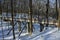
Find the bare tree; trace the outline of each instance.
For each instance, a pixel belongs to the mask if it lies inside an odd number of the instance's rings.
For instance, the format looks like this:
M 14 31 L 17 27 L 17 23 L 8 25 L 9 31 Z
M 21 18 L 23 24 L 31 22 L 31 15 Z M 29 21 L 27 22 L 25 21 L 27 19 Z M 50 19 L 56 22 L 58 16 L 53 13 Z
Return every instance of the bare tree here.
M 14 0 L 11 0 L 11 12 L 12 22 L 12 26 L 13 36 L 13 40 L 15 40 L 15 36 L 14 29 L 14 19 L 13 21 L 14 15 L 13 16 L 14 13 L 14 7 L 13 9 L 14 5 L 13 7 L 14 3 Z
M 32 34 L 33 30 L 32 21 L 32 0 L 29 0 L 29 14 L 30 22 L 29 31 L 30 29 L 29 33 Z
M 59 9 L 58 12 L 59 10 L 58 19 L 58 27 L 60 30 L 60 0 L 58 0 L 59 2 Z
M 47 22 L 46 26 L 48 27 L 48 23 L 49 25 L 48 20 L 48 19 L 49 7 L 49 0 L 47 0 L 46 9 L 47 9 L 46 12 L 46 16 Z
M 57 19 L 58 21 L 58 11 L 57 6 L 58 8 L 57 1 L 57 0 L 56 1 L 56 9 Z
M 2 33 L 2 37 L 3 39 L 1 40 L 4 40 L 4 34 L 3 27 L 2 23 L 3 25 L 2 20 L 2 5 L 0 0 L 0 11 L 1 21 Z

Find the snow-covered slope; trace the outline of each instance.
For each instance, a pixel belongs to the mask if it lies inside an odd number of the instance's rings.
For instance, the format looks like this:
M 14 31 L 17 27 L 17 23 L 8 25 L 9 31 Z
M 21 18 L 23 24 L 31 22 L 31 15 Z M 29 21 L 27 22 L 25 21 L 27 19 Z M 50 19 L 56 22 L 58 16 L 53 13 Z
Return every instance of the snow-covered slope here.
M 59 31 L 57 27 L 48 27 L 48 29 L 46 31 L 45 28 L 43 32 L 39 32 L 39 25 L 36 25 L 35 23 L 35 28 L 38 27 L 32 34 L 32 35 L 27 34 L 29 33 L 24 32 L 20 35 L 22 36 L 18 36 L 19 33 L 16 26 L 15 28 L 15 32 L 16 40 L 19 40 L 17 39 L 22 40 L 60 40 L 60 29 Z M 11 32 L 9 35 L 5 35 L 8 33 L 8 29 L 5 27 L 3 31 L 4 31 L 4 39 L 9 40 L 13 40 L 13 35 L 11 30 Z M 2 40 L 2 28 L 0 26 L 0 40 Z M 11 29 L 11 27 L 9 28 Z M 6 28 L 6 29 L 5 30 L 5 28 Z
M 57 38 L 59 33 L 57 28 L 49 29 L 42 32 L 36 31 L 32 33 L 31 37 L 30 35 L 25 35 L 25 36 L 22 36 L 20 37 L 20 40 L 53 40 L 57 36 Z M 55 33 L 57 33 L 56 36 L 54 37 L 53 36 L 55 35 Z M 60 37 L 60 36 L 59 37 Z M 53 38 L 52 38 L 53 37 Z M 58 39 L 57 40 L 58 40 Z

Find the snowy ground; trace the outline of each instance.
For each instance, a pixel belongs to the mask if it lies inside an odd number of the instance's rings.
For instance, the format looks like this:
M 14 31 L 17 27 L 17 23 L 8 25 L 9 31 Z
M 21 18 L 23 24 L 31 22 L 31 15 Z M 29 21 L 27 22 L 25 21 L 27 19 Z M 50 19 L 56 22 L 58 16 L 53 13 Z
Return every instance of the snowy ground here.
M 16 40 L 19 40 L 17 39 L 22 40 L 60 40 L 60 30 L 58 30 L 58 28 L 51 26 L 47 28 L 49 29 L 45 30 L 45 28 L 43 32 L 39 32 L 39 25 L 38 24 L 34 24 L 35 29 L 36 28 L 34 32 L 33 31 L 32 35 L 30 35 L 26 32 L 24 32 L 20 35 L 22 36 L 18 36 L 19 33 L 16 26 L 15 28 L 15 32 Z M 13 40 L 13 36 L 11 35 L 13 35 L 11 30 L 11 32 L 9 35 L 7 35 L 8 31 L 8 30 L 5 26 L 3 32 L 4 30 L 4 39 L 9 40 Z M 0 27 L 0 40 L 2 40 L 2 27 Z M 10 28 L 11 29 L 11 25 Z M 5 30 L 5 28 L 6 28 L 6 29 Z

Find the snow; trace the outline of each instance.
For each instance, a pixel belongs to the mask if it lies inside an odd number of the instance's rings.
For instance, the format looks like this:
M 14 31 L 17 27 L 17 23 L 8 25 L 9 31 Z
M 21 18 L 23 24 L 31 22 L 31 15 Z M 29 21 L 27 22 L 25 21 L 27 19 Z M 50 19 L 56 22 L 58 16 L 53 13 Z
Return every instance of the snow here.
M 60 34 L 58 30 L 58 28 L 50 28 L 49 26 L 49 29 L 42 32 L 37 31 L 36 29 L 35 33 L 34 31 L 30 37 L 30 35 L 26 35 L 22 37 L 22 35 L 20 39 L 21 40 L 25 40 L 23 39 L 28 40 L 59 40 L 60 38 L 59 34 L 60 36 Z M 28 36 L 28 37 L 27 38 L 27 36 Z
M 58 35 L 58 32 L 56 31 L 58 31 L 57 28 L 55 28 L 49 31 L 45 31 L 40 33 L 38 32 L 35 33 L 37 34 L 33 33 L 27 40 L 53 40 L 55 37 L 51 37 L 54 36 L 54 32 L 55 34 L 57 32 L 56 36 L 57 36 L 57 38 L 59 38 L 60 36 L 58 37 L 57 33 Z M 55 39 L 57 40 L 59 39 Z M 43 35 L 43 36 L 42 37 L 42 35 Z M 48 37 L 49 37 L 49 38 L 48 39 Z M 52 35 L 52 36 L 51 36 L 51 35 Z
M 50 31 L 42 35 L 43 36 L 49 35 L 49 34 L 53 33 L 59 29 L 55 28 L 53 31 L 53 29 Z
M 58 30 L 58 28 L 53 26 L 49 26 L 47 30 L 45 28 L 46 28 L 45 26 L 44 30 L 45 31 L 39 32 L 39 24 L 33 24 L 35 28 L 34 32 L 31 34 L 33 35 L 31 35 L 26 32 L 25 31 L 24 29 L 23 33 L 19 36 L 18 37 L 19 33 L 17 27 L 15 25 L 15 32 L 16 40 L 19 40 L 17 39 L 22 40 L 60 40 L 60 30 Z M 8 33 L 8 28 L 4 26 L 3 28 L 4 30 L 3 29 L 4 33 L 4 39 L 13 40 L 13 35 L 11 30 L 11 33 L 9 35 L 5 35 Z M 2 30 L 0 26 L 0 39 L 2 40 Z M 9 28 L 11 29 L 11 25 Z M 5 28 L 6 28 L 6 29 L 5 30 Z

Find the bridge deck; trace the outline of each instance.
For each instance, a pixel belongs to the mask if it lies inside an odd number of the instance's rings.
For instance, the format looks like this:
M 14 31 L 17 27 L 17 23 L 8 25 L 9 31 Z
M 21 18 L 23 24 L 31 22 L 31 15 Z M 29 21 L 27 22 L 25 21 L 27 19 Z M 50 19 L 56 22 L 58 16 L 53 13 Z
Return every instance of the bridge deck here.
M 30 22 L 30 19 L 28 18 L 13 18 L 13 20 L 16 20 L 17 22 L 22 21 Z M 3 17 L 4 22 L 5 21 L 12 21 L 12 18 L 13 17 Z M 36 18 L 37 19 L 32 18 L 32 22 L 34 23 L 34 22 L 38 23 L 38 19 Z M 53 21 L 49 21 L 49 24 L 53 24 L 58 25 L 58 23 L 56 21 L 55 23 L 53 22 L 54 20 Z M 44 21 L 46 22 L 43 21 L 41 23 L 43 24 L 48 22 Z M 2 17 L 3 16 L 0 16 L 1 19 Z

